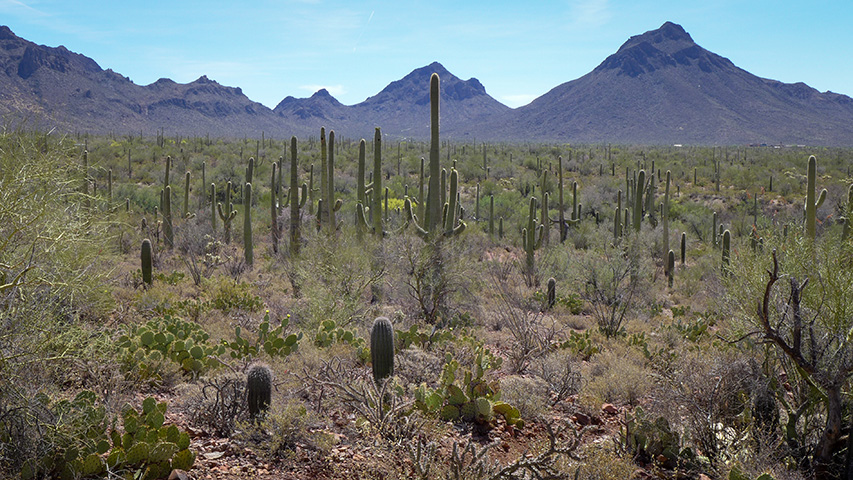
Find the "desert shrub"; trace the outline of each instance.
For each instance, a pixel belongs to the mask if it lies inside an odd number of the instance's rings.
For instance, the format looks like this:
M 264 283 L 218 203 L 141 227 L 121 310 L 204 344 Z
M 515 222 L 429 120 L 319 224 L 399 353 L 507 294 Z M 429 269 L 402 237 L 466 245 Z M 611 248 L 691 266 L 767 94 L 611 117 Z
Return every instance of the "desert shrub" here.
M 226 373 L 209 377 L 202 377 L 197 384 L 187 385 L 182 392 L 182 397 L 186 398 L 183 404 L 184 410 L 189 414 L 190 420 L 194 425 L 222 437 L 229 437 L 234 431 L 238 424 L 246 419 L 247 415 L 246 390 L 246 380 L 245 375 L 236 373 Z
M 636 469 L 636 467 L 630 459 L 619 455 L 610 448 L 600 444 L 590 444 L 584 446 L 579 452 L 583 460 L 567 468 L 567 470 L 576 472 L 573 478 L 580 480 L 622 480 L 631 478 Z
M 604 351 L 593 358 L 583 371 L 583 377 L 588 381 L 580 393 L 580 401 L 594 411 L 598 410 L 602 403 L 626 404 L 635 405 L 650 392 L 653 386 L 650 370 L 645 367 L 645 359 L 642 354 L 612 341 Z
M 544 413 L 547 405 L 549 404 L 549 385 L 543 380 L 536 376 L 526 376 L 512 375 L 501 379 L 501 399 L 507 403 L 516 407 L 519 411 L 522 418 L 535 418 Z

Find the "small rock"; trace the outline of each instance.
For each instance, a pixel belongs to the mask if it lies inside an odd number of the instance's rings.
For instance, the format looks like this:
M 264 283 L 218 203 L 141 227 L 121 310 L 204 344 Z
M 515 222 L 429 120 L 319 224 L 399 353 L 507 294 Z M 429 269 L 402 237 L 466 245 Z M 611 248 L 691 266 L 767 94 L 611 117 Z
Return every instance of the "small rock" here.
M 590 417 L 582 413 L 578 412 L 572 416 L 572 420 L 579 425 L 584 426 L 589 425 L 591 421 Z
M 619 414 L 618 413 L 618 408 L 614 406 L 615 405 L 608 403 L 606 403 L 602 405 L 601 410 L 605 413 L 611 415 Z
M 168 480 L 190 480 L 190 479 L 189 475 L 185 471 L 178 469 L 173 469 L 168 478 Z

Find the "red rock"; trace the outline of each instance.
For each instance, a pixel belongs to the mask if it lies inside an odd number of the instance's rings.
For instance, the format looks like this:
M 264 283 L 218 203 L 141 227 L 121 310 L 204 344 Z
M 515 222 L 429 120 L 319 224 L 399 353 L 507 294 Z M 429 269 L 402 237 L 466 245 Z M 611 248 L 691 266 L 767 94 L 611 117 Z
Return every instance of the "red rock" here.
M 613 405 L 609 403 L 606 403 L 602 405 L 601 410 L 605 413 L 611 415 L 619 414 L 618 413 L 618 408 Z

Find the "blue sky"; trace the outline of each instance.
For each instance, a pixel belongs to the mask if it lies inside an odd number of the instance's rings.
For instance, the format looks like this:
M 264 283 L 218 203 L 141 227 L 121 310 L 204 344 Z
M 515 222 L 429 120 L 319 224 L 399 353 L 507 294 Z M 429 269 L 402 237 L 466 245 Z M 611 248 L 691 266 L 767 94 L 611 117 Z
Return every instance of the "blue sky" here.
M 185 84 L 204 74 L 224 85 L 241 87 L 247 96 L 272 108 L 286 96 L 307 97 L 320 88 L 327 88 L 341 103 L 356 104 L 413 70 L 436 60 L 461 79 L 478 78 L 491 96 L 512 107 L 523 105 L 554 87 L 588 73 L 630 37 L 660 27 L 666 20 L 678 23 L 702 46 L 756 75 L 789 83 L 801 81 L 822 91 L 828 90 L 853 96 L 853 1 L 788 1 L 708 0 L 699 2 L 662 0 L 647 1 L 607 0 L 521 1 L 431 1 L 256 0 L 248 7 L 237 2 L 164 0 L 132 1 L 0 0 L 0 22 L 22 37 L 39 44 L 67 47 L 145 86 L 164 76 Z

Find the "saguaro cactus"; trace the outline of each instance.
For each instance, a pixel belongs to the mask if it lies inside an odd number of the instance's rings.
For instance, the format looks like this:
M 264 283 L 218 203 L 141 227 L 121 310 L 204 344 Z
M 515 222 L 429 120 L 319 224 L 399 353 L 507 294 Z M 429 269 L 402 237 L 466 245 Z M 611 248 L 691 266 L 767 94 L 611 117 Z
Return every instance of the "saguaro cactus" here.
M 290 186 L 290 245 L 290 252 L 292 256 L 296 256 L 299 252 L 301 239 L 300 228 L 300 211 L 301 205 L 298 198 L 299 194 L 298 181 L 297 138 L 292 136 L 290 145 L 291 155 Z M 305 199 L 307 195 L 303 195 L 303 203 Z
M 328 159 L 326 163 L 327 169 L 325 180 L 327 191 L 323 193 L 324 201 L 324 206 L 326 210 L 327 230 L 329 234 L 334 234 L 337 229 L 337 223 L 335 213 L 341 208 L 342 202 L 340 199 L 334 201 L 334 193 L 335 189 L 334 182 L 334 164 L 335 166 L 334 155 L 335 133 L 333 130 L 329 132 Z
M 274 253 L 278 253 L 278 248 L 279 232 L 277 224 L 277 215 L 278 211 L 277 206 L 277 197 L 275 194 L 276 174 L 277 166 L 273 161 L 272 165 L 270 199 L 271 230 L 271 239 Z
M 376 126 L 374 136 L 374 150 L 373 181 L 369 184 L 364 184 L 364 179 L 365 147 L 364 140 L 361 141 L 359 149 L 359 185 L 362 191 L 359 195 L 360 202 L 357 206 L 357 220 L 360 229 L 366 228 L 372 231 L 377 237 L 381 239 L 383 235 L 383 230 L 382 201 L 379 194 L 382 188 L 381 138 L 381 130 Z M 366 201 L 369 191 L 373 193 L 369 197 L 372 203 L 369 207 L 369 214 L 373 221 L 368 221 L 368 214 L 365 208 Z
M 820 194 L 816 198 L 816 158 L 812 155 L 808 160 L 807 195 L 806 195 L 804 211 L 805 211 L 806 234 L 807 238 L 814 240 L 816 237 L 816 210 L 822 205 L 826 198 L 827 190 L 825 189 L 821 190 Z
M 216 206 L 219 217 L 222 218 L 224 230 L 224 239 L 226 244 L 230 244 L 231 238 L 231 222 L 236 216 L 237 212 L 233 207 L 233 203 L 231 202 L 232 182 L 227 182 L 225 203 L 227 207 L 227 211 L 223 211 L 222 203 L 217 203 Z
M 852 183 L 848 189 L 846 210 L 844 220 L 844 224 L 842 234 L 842 242 L 846 241 L 849 236 L 851 229 L 851 222 L 853 222 L 853 185 Z
M 556 278 L 552 277 L 548 279 L 547 286 L 547 309 L 553 308 L 555 304 L 556 300 Z
M 668 281 L 668 285 L 671 289 L 673 285 L 674 272 L 675 268 L 675 254 L 673 250 L 669 250 L 667 255 L 666 262 L 666 274 Z
M 251 217 L 252 197 L 252 183 L 246 183 L 244 187 L 244 225 L 243 229 L 244 255 L 246 264 L 250 266 L 253 265 L 253 246 L 252 223 Z
M 153 267 L 152 246 L 151 241 L 147 238 L 142 241 L 141 250 L 141 268 L 143 284 L 146 286 L 151 286 L 153 280 L 152 271 Z
M 722 271 L 724 275 L 728 274 L 730 263 L 730 248 L 731 236 L 730 232 L 727 228 L 723 233 L 722 238 Z
M 370 339 L 370 344 L 373 375 L 375 382 L 378 384 L 384 379 L 392 375 L 394 371 L 394 332 L 393 327 L 389 319 L 385 317 L 377 317 L 374 322 L 371 332 Z
M 446 218 L 442 218 L 443 205 L 439 202 L 443 193 L 440 183 L 441 170 L 439 165 L 440 157 L 439 122 L 439 78 L 437 74 L 433 73 L 430 80 L 431 130 L 430 159 L 430 176 L 424 216 L 420 225 L 415 217 L 410 200 L 406 199 L 405 206 L 406 214 L 409 222 L 415 226 L 417 233 L 425 239 L 435 238 L 441 230 L 442 220 L 444 220 L 443 236 L 449 236 L 458 234 L 465 230 L 465 223 L 461 221 L 454 226 L 456 218 L 456 203 L 458 175 L 455 169 L 451 169 L 451 189 Z
M 662 207 L 663 240 L 663 250 L 668 252 L 670 249 L 669 226 L 669 205 L 670 193 L 671 173 L 668 169 L 666 173 L 665 192 Z M 669 265 L 668 261 L 666 265 Z
M 254 422 L 261 414 L 267 410 L 271 403 L 272 383 L 273 376 L 269 367 L 255 364 L 251 367 L 247 376 L 247 400 L 250 419 Z
M 171 198 L 171 185 L 166 185 L 163 191 L 163 209 L 162 213 L 163 219 L 163 226 L 164 242 L 167 247 L 172 248 L 174 244 L 174 240 L 172 219 Z
M 522 230 L 523 248 L 526 254 L 526 268 L 528 273 L 533 273 L 534 267 L 535 250 L 541 246 L 544 227 L 541 223 L 537 225 L 536 218 L 536 198 L 531 196 L 529 204 L 529 212 L 527 226 Z
M 212 231 L 215 232 L 217 227 L 216 222 L 217 213 L 215 200 L 216 196 L 216 188 L 214 183 L 210 184 L 211 208 L 211 223 Z
M 646 182 L 645 177 L 645 170 L 640 170 L 637 176 L 637 181 L 634 187 L 635 193 L 635 197 L 633 203 L 633 227 L 636 232 L 641 231 L 641 224 L 643 216 L 643 196 Z

